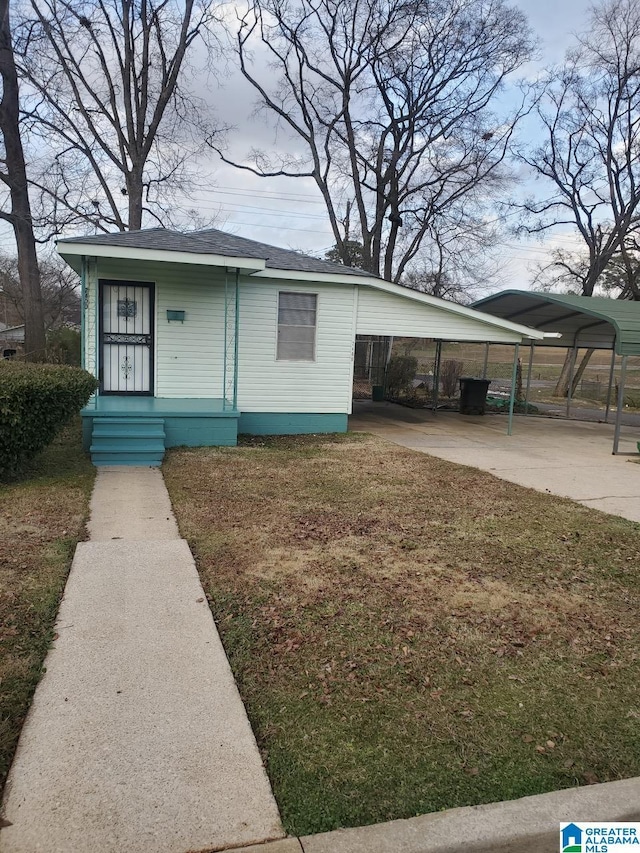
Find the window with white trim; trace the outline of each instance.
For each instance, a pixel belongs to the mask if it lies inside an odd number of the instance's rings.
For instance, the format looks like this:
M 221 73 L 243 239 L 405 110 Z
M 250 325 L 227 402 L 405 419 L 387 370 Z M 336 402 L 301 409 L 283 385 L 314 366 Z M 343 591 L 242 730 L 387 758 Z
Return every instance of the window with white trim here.
M 280 291 L 278 302 L 278 321 L 277 360 L 302 360 L 311 361 L 315 360 L 315 352 L 317 313 L 317 294 Z

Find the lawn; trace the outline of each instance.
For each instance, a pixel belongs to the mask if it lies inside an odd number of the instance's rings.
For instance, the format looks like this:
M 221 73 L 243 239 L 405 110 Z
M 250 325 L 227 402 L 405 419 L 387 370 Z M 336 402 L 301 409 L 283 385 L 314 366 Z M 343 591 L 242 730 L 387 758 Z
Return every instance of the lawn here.
M 640 646 L 639 597 L 640 527 L 565 500 L 527 490 L 484 473 L 389 445 L 374 437 L 355 436 L 254 439 L 235 449 L 171 450 L 163 469 L 182 532 L 192 547 L 288 831 L 303 834 L 409 816 L 462 805 L 489 802 L 640 774 Z
M 42 670 L 42 664 L 51 640 L 54 621 L 77 541 L 83 537 L 94 470 L 81 448 L 79 419 L 61 433 L 33 463 L 21 479 L 9 484 L 0 484 L 0 787 L 4 783 L 27 710 Z

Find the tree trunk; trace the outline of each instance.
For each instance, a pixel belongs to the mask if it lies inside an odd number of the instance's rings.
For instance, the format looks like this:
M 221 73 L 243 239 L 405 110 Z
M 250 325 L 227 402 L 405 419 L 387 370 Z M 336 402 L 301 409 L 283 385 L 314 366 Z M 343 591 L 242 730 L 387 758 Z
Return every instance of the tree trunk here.
M 143 187 L 142 174 L 141 170 L 134 169 L 127 177 L 127 186 L 129 213 L 128 220 L 128 231 L 136 231 L 142 229 L 143 193 Z
M 568 395 L 569 379 L 569 375 L 571 363 L 571 349 L 568 349 L 561 373 L 553 392 L 553 396 L 566 398 Z M 572 387 L 572 396 L 574 395 L 577 387 L 592 356 L 595 351 L 594 349 L 587 349 L 578 367 L 574 372 Z
M 18 82 L 12 45 L 9 8 L 9 0 L 0 0 L 0 73 L 3 89 L 0 105 L 0 130 L 4 138 L 6 174 L 1 177 L 10 190 L 11 212 L 3 215 L 12 225 L 16 240 L 19 276 L 23 295 L 25 323 L 25 355 L 28 360 L 41 361 L 45 356 L 45 333 L 40 278 L 28 189 L 25 161 L 19 126 L 19 97 Z
M 579 383 L 590 360 L 596 349 L 587 349 L 577 369 L 574 374 L 574 379 L 572 389 L 572 396 L 574 396 Z

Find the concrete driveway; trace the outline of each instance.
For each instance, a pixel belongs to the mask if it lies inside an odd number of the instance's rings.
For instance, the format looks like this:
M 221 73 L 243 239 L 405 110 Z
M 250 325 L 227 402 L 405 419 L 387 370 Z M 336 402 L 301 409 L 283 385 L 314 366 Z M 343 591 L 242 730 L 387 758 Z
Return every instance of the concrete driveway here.
M 620 445 L 621 455 L 612 456 L 613 426 L 597 423 L 519 416 L 515 418 L 513 436 L 506 436 L 507 420 L 506 415 L 462 416 L 454 412 L 415 410 L 388 403 L 354 401 L 354 411 L 349 422 L 349 429 L 372 433 L 405 447 L 487 471 L 506 480 L 541 491 L 563 496 L 608 513 L 640 523 L 640 464 L 636 444 L 640 437 L 640 427 L 623 427 Z

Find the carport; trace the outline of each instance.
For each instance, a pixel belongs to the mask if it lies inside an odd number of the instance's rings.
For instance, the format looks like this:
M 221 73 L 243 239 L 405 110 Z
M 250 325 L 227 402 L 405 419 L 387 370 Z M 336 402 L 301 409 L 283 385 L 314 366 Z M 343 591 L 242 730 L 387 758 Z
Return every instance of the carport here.
M 618 389 L 613 447 L 612 454 L 618 454 L 628 356 L 640 356 L 640 302 L 614 299 L 510 290 L 506 290 L 476 302 L 473 307 L 506 320 L 520 323 L 545 333 L 543 340 L 531 341 L 525 405 L 529 398 L 532 360 L 536 346 L 570 348 L 570 358 L 567 404 L 567 416 L 570 410 L 577 353 L 579 348 L 610 350 L 612 354 L 607 396 L 606 417 L 607 421 L 611 402 L 616 354 L 621 357 L 621 368 Z
M 429 339 L 436 344 L 436 355 L 434 367 L 434 408 L 437 408 L 437 392 L 439 381 L 442 343 L 503 344 L 514 348 L 507 427 L 508 435 L 512 432 L 518 359 L 521 343 L 544 339 L 546 333 L 517 322 L 506 320 L 472 308 L 443 300 L 421 292 L 382 280 L 375 280 L 375 287 L 365 281 L 358 283 L 356 320 L 354 342 L 354 368 L 362 361 L 367 362 L 367 355 L 358 348 L 363 341 L 373 354 L 374 372 L 378 379 L 371 384 L 383 384 L 393 339 L 397 337 Z

